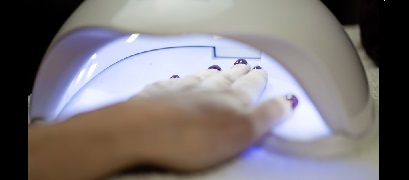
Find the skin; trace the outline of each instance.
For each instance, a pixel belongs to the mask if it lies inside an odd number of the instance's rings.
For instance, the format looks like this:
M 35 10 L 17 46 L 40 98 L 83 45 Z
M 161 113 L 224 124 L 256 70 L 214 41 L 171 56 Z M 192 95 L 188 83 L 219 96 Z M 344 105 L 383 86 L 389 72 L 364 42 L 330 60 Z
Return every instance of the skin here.
M 84 180 L 105 178 L 128 167 L 147 164 L 151 164 L 179 171 L 193 171 L 206 169 L 230 160 L 238 155 L 248 147 L 257 143 L 260 138 L 265 135 L 272 126 L 283 120 L 283 113 L 287 113 L 291 106 L 290 102 L 277 98 L 266 101 L 255 107 L 251 106 L 255 93 L 261 93 L 253 87 L 265 88 L 262 86 L 249 86 L 244 80 L 265 84 L 268 81 L 255 81 L 267 76 L 261 69 L 259 75 L 254 70 L 251 76 L 244 76 L 250 72 L 248 67 L 243 66 L 246 72 L 235 75 L 234 81 L 227 81 L 230 85 L 220 86 L 225 88 L 214 88 L 208 80 L 213 78 L 217 84 L 228 73 L 222 72 L 218 78 L 207 76 L 197 81 L 191 86 L 178 86 L 175 82 L 184 80 L 191 82 L 189 78 L 176 80 L 172 79 L 157 83 L 147 87 L 139 94 L 126 101 L 77 115 L 58 123 L 34 126 L 28 129 L 28 175 L 30 180 L 73 180 Z M 166 91 L 156 91 L 154 86 L 161 86 L 167 83 L 166 87 L 173 87 Z M 234 85 L 237 81 L 244 86 Z

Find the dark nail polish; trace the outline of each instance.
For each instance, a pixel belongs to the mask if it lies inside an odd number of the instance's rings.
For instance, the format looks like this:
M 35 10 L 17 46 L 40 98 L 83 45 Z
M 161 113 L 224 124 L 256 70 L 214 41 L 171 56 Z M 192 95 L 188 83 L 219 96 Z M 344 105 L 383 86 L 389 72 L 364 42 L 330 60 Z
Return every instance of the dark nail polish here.
M 248 64 L 246 60 L 244 59 L 239 59 L 233 64 L 235 65 L 239 64 L 243 64 L 247 65 Z
M 180 78 L 178 75 L 174 75 L 170 77 L 170 79 L 175 78 Z
M 262 69 L 262 67 L 260 66 L 255 66 L 251 69 Z
M 218 69 L 216 70 L 221 71 L 221 67 L 217 65 L 213 65 L 208 68 L 209 69 Z
M 298 99 L 295 95 L 289 94 L 287 95 L 286 96 L 286 100 L 290 101 L 292 105 L 292 107 L 294 110 L 297 106 L 298 104 Z

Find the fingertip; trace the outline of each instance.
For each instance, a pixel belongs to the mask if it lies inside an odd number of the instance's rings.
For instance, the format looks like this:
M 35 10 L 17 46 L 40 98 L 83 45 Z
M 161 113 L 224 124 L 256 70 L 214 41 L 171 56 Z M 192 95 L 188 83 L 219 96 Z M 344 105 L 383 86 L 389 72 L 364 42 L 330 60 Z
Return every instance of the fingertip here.
M 252 69 L 254 70 L 255 69 L 262 69 L 262 67 L 257 65 L 258 66 L 254 66 Z
M 249 64 L 236 64 L 238 65 L 234 65 L 230 68 L 233 70 L 233 69 L 242 71 L 248 73 L 250 70 L 251 72 L 251 65 Z
M 271 128 L 285 120 L 291 113 L 293 108 L 292 107 L 293 104 L 288 99 L 287 101 L 286 96 L 281 96 L 271 99 L 267 100 L 262 103 L 256 107 L 251 111 L 251 115 L 254 125 L 255 130 L 255 134 L 259 137 L 263 135 L 268 132 Z
M 253 67 L 251 71 L 248 73 L 256 74 L 260 76 L 261 76 L 266 79 L 268 78 L 268 74 L 266 70 L 261 68 L 257 68 Z
M 292 109 L 295 109 L 298 105 L 298 99 L 295 95 L 291 94 L 287 94 L 286 96 L 286 100 L 290 102 L 292 105 Z
M 215 69 L 219 71 L 221 71 L 222 70 L 220 66 L 216 65 L 211 65 L 213 66 L 208 67 L 208 69 Z
M 245 71 L 249 71 L 251 70 L 251 66 L 247 61 L 247 60 L 241 58 L 241 59 L 236 60 L 231 68 L 243 68 L 247 70 Z
M 234 64 L 235 65 L 239 64 L 243 64 L 247 65 L 248 64 L 247 60 L 241 58 L 237 60 L 236 60 Z

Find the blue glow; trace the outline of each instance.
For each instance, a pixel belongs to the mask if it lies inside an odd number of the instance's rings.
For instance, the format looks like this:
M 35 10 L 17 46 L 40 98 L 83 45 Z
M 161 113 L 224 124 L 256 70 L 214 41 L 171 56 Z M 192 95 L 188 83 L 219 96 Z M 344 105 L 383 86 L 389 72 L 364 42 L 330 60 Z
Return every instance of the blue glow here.
M 256 146 L 251 146 L 248 148 L 244 150 L 246 151 L 243 151 L 240 155 L 241 158 L 251 158 L 263 148 Z

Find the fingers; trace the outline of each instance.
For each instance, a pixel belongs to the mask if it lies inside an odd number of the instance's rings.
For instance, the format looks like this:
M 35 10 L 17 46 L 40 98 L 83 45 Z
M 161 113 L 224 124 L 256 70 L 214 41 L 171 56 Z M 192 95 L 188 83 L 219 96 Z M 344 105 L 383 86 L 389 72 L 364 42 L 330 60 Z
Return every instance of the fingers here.
M 255 66 L 250 72 L 242 76 L 235 81 L 230 87 L 234 94 L 237 94 L 237 98 L 239 98 L 241 102 L 248 105 L 248 104 L 253 103 L 258 99 L 264 90 L 266 85 L 268 81 L 268 75 L 266 71 L 264 70 L 259 66 Z
M 235 81 L 242 76 L 248 73 L 251 69 L 250 65 L 248 65 L 247 61 L 243 59 L 238 59 L 234 64 L 229 70 L 223 71 L 210 77 L 206 79 L 200 84 L 200 88 L 203 88 L 209 90 L 224 90 L 229 88 L 234 81 Z
M 212 65 L 207 69 L 191 75 L 181 78 L 177 75 L 174 75 L 169 78 L 171 79 L 164 80 L 148 85 L 140 92 L 138 94 L 136 97 L 145 97 L 157 94 L 165 93 L 171 91 L 179 91 L 191 88 L 196 87 L 205 79 L 206 79 L 215 74 L 220 72 L 221 70 L 220 66 L 216 65 Z
M 206 79 L 214 75 L 219 73 L 221 70 L 220 66 L 216 65 L 211 65 L 213 66 L 208 67 L 208 69 L 201 71 L 192 75 L 186 76 L 182 78 L 181 78 L 177 81 L 176 82 L 172 88 L 172 90 L 182 90 L 194 87 L 196 87 Z
M 201 82 L 202 81 L 222 71 L 222 68 L 220 66 L 216 65 L 211 65 L 213 66 L 208 67 L 208 69 L 195 74 L 192 76 L 199 78 Z
M 292 95 L 287 95 L 285 96 L 280 96 L 266 101 L 261 104 L 255 108 L 249 113 L 254 129 L 254 134 L 253 132 L 254 138 L 252 139 L 256 140 L 261 137 L 265 134 L 275 125 L 281 122 L 290 116 L 295 108 L 296 108 L 298 104 L 298 100 L 296 96 Z
M 176 92 L 191 89 L 195 89 L 200 91 L 205 90 L 216 91 L 229 90 L 230 95 L 237 97 L 241 105 L 248 105 L 256 101 L 262 93 L 268 80 L 267 72 L 259 66 L 255 66 L 252 71 L 250 66 L 245 59 L 238 59 L 231 68 L 225 71 L 222 71 L 221 67 L 217 65 L 212 65 L 207 69 L 191 75 L 180 78 L 177 74 L 172 76 L 168 80 L 160 81 L 145 87 L 136 97 L 145 97 L 170 92 Z

